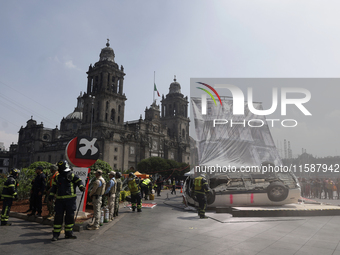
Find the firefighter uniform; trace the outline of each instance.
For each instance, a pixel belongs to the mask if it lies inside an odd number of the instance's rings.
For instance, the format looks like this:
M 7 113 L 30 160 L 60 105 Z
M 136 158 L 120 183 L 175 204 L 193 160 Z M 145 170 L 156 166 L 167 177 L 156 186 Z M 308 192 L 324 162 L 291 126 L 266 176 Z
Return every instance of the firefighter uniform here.
M 115 198 L 114 213 L 113 217 L 117 217 L 118 215 L 119 208 L 120 192 L 122 189 L 121 175 L 118 171 L 116 174 L 116 193 Z
M 135 175 L 130 173 L 129 175 L 128 184 L 129 190 L 131 194 L 131 202 L 132 210 L 135 211 L 136 207 L 136 202 L 137 204 L 137 212 L 141 212 L 142 204 L 141 206 L 141 201 L 140 184 L 139 186 L 140 181 Z
M 76 187 L 78 186 L 80 190 L 84 192 L 85 188 L 81 180 L 78 176 L 71 172 L 71 170 L 68 166 L 67 161 L 58 162 L 59 173 L 53 182 L 51 191 L 49 195 L 49 201 L 52 201 L 56 196 L 55 205 L 55 212 L 53 236 L 52 241 L 57 241 L 61 231 L 64 218 L 64 213 L 66 213 L 65 218 L 65 238 L 70 239 L 76 239 L 76 236 L 73 235 L 74 217 L 74 213 L 76 210 Z
M 152 186 L 152 177 L 151 177 L 144 179 L 141 183 L 141 198 L 143 198 L 143 192 L 145 195 L 145 200 L 148 200 L 148 196 L 150 192 L 151 194 Z
M 173 194 L 173 192 L 176 196 L 176 182 L 174 178 L 172 184 L 172 189 L 171 194 Z
M 205 211 L 207 203 L 207 200 L 206 193 L 210 191 L 207 180 L 202 176 L 200 176 L 194 179 L 194 190 L 193 190 L 199 204 L 198 213 L 199 217 L 202 218 L 206 218 L 205 215 Z
M 110 182 L 109 180 L 108 186 L 104 194 L 108 196 L 109 219 L 107 220 L 112 221 L 114 218 L 114 208 L 115 204 L 116 188 L 115 173 L 116 172 L 112 171 L 109 174 Z
M 96 180 L 89 195 L 91 197 L 93 206 L 94 214 L 94 220 L 93 224 L 89 224 L 87 227 L 88 230 L 95 230 L 99 229 L 101 215 L 102 195 L 104 195 L 106 184 L 105 180 L 102 176 L 102 170 L 98 169 L 95 173 L 96 177 Z
M 17 198 L 17 189 L 18 183 L 16 179 L 18 175 L 19 171 L 19 170 L 15 169 L 11 169 L 10 175 L 4 184 L 1 197 L 2 197 L 3 201 L 3 206 L 1 214 L 1 226 L 10 226 L 11 224 L 12 223 L 8 223 L 9 215 L 13 200 L 13 199 Z

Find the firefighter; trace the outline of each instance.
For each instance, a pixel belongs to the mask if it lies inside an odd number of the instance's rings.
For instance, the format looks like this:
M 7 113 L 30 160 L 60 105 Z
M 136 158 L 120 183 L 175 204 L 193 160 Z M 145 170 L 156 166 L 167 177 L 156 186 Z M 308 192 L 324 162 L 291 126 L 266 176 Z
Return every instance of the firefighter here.
M 120 172 L 116 172 L 116 177 L 115 175 L 116 183 L 116 193 L 115 198 L 114 213 L 113 217 L 117 217 L 118 216 L 119 206 L 120 196 L 120 192 L 122 189 L 122 183 L 121 178 L 122 176 Z
M 102 195 L 104 195 L 105 190 L 106 186 L 106 182 L 102 176 L 103 171 L 99 169 L 95 171 L 96 180 L 89 195 L 91 198 L 93 206 L 94 216 L 94 221 L 93 223 L 88 225 L 87 228 L 89 230 L 98 230 L 99 228 L 101 215 Z
M 210 192 L 210 187 L 209 189 L 208 183 L 205 177 L 206 176 L 202 174 L 201 176 L 195 178 L 194 181 L 193 191 L 195 196 L 196 196 L 198 203 L 199 203 L 198 214 L 201 219 L 206 219 L 205 212 L 207 201 L 206 193 Z
M 16 169 L 12 168 L 14 169 L 11 169 L 10 174 L 5 183 L 4 184 L 1 197 L 3 200 L 3 206 L 1 216 L 1 226 L 9 226 L 12 224 L 8 222 L 10 210 L 12 205 L 13 199 L 17 199 L 17 188 L 18 184 L 17 179 L 20 172 L 20 170 Z
M 172 187 L 171 195 L 172 194 L 174 193 L 176 196 L 176 183 L 175 178 L 173 178 Z
M 141 194 L 141 198 L 143 198 L 143 192 L 145 195 L 145 200 L 148 200 L 148 196 L 151 192 L 152 188 L 153 179 L 154 178 L 150 177 L 145 179 L 141 182 L 141 189 L 142 193 Z
M 67 161 L 66 160 L 62 160 L 57 163 L 59 173 L 53 182 L 51 191 L 49 195 L 49 201 L 51 202 L 56 195 L 55 208 L 55 212 L 54 225 L 53 236 L 52 241 L 57 241 L 59 237 L 61 231 L 64 218 L 64 213 L 66 213 L 65 218 L 65 239 L 76 239 L 77 237 L 73 234 L 74 218 L 74 211 L 76 211 L 76 189 L 77 185 L 82 192 L 86 191 L 80 178 L 76 175 L 72 173 Z
M 115 203 L 116 187 L 115 172 L 113 171 L 112 170 L 109 174 L 109 178 L 110 180 L 107 186 L 106 190 L 104 194 L 108 197 L 109 219 L 109 221 L 115 220 L 114 219 L 114 209 Z
M 137 212 L 142 212 L 141 207 L 141 197 L 139 181 L 140 181 L 133 173 L 129 173 L 128 184 L 129 189 L 131 194 L 131 199 L 132 211 L 135 211 L 136 209 L 136 202 L 137 204 Z

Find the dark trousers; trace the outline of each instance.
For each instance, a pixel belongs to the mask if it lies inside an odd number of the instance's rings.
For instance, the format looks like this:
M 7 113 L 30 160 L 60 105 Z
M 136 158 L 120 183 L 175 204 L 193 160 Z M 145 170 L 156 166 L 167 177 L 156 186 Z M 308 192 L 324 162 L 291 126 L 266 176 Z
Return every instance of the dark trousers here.
M 68 236 L 72 236 L 73 234 L 74 218 L 74 213 L 76 210 L 76 198 L 69 198 L 67 199 L 56 199 L 55 206 L 55 211 L 54 226 L 53 235 L 57 237 L 60 235 L 61 230 L 64 219 L 64 214 L 66 214 L 65 217 L 65 235 Z
M 149 191 L 149 187 L 147 186 L 142 186 L 141 189 L 141 195 L 142 199 L 144 194 L 145 199 L 148 199 Z
M 36 212 L 40 214 L 42 213 L 42 195 L 34 194 L 32 196 L 32 204 L 33 208 L 32 209 L 32 213 L 35 214 Z
M 171 194 L 173 194 L 173 192 L 176 196 L 176 185 L 173 185 L 172 188 Z
M 161 189 L 161 185 L 157 185 L 157 195 L 160 196 Z
M 205 215 L 205 211 L 207 203 L 207 198 L 205 194 L 196 193 L 196 197 L 199 204 L 198 213 L 198 214 L 200 217 L 204 217 Z
M 142 207 L 141 202 L 141 193 L 139 192 L 137 193 L 131 194 L 131 205 L 133 210 L 135 210 L 136 209 L 136 205 L 137 205 L 137 210 L 141 210 Z
M 3 202 L 3 206 L 1 214 L 1 225 L 4 225 L 8 222 L 10 210 L 12 205 L 13 199 L 14 198 L 4 198 Z

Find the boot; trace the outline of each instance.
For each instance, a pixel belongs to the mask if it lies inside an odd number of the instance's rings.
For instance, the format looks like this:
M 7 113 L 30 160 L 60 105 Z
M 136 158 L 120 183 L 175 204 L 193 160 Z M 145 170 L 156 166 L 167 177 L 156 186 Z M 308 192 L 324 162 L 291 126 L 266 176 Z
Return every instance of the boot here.
M 57 241 L 59 236 L 59 233 L 56 233 L 53 231 L 52 230 L 53 236 L 51 240 L 52 241 Z
M 3 221 L 1 222 L 1 226 L 10 226 L 13 224 L 8 222 Z
M 72 231 L 70 233 L 69 231 L 65 233 L 65 239 L 77 239 L 77 236 L 74 235 Z

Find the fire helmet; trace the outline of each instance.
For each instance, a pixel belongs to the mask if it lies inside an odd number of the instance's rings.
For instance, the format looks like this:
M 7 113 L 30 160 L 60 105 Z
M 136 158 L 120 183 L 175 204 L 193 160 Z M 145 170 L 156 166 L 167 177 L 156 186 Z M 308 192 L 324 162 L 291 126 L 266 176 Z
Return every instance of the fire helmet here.
M 62 160 L 57 163 L 58 169 L 60 172 L 67 172 L 71 171 L 71 170 L 67 161 L 66 160 Z
M 14 177 L 17 177 L 20 172 L 20 170 L 15 168 L 12 168 L 10 171 L 10 175 Z

